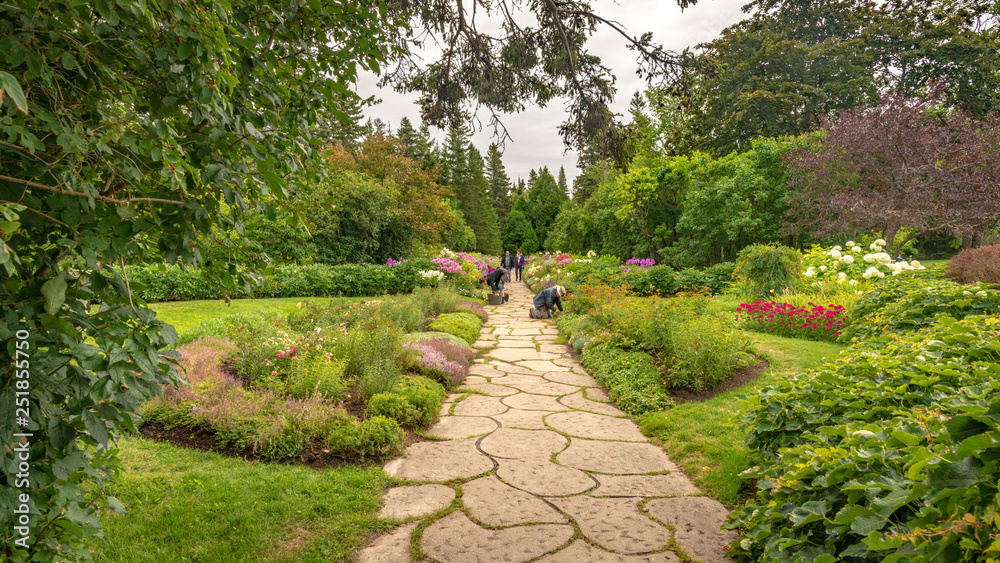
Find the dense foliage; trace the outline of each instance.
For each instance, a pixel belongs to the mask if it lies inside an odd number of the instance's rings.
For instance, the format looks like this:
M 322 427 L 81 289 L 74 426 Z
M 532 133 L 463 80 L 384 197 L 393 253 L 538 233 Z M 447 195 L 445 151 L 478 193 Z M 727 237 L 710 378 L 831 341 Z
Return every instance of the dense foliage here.
M 795 197 L 792 209 L 799 224 L 825 235 L 870 231 L 882 234 L 891 255 L 896 255 L 909 239 L 931 232 L 959 235 L 972 235 L 993 227 L 1000 208 L 1000 198 L 987 195 L 1000 181 L 1000 167 L 985 164 L 1000 161 L 1000 115 L 994 112 L 976 120 L 966 112 L 943 107 L 932 92 L 926 99 L 914 99 L 898 94 L 886 97 L 879 103 L 843 111 L 835 116 L 825 115 L 818 118 L 823 134 L 816 149 L 795 151 L 787 155 L 796 185 L 802 189 Z
M 947 263 L 946 275 L 955 282 L 965 284 L 980 282 L 992 284 L 1000 284 L 1000 245 L 992 245 L 983 247 L 966 249 L 961 251 Z
M 803 277 L 800 272 L 801 255 L 795 250 L 784 246 L 758 244 L 746 247 L 740 252 L 733 275 L 740 282 L 741 288 L 749 296 L 761 298 L 793 292 L 801 287 Z
M 743 529 L 745 535 L 731 547 L 739 559 L 773 561 L 834 561 L 849 558 L 876 561 L 936 561 L 986 557 L 995 550 L 995 502 L 1000 468 L 997 464 L 997 402 L 1000 397 L 1000 348 L 995 335 L 1000 319 L 994 316 L 971 316 L 959 321 L 944 316 L 924 330 L 899 337 L 892 334 L 875 338 L 844 352 L 835 362 L 776 384 L 749 398 L 752 409 L 744 421 L 749 434 L 748 445 L 759 453 L 758 464 L 744 474 L 758 480 L 759 496 L 731 514 L 732 526 Z

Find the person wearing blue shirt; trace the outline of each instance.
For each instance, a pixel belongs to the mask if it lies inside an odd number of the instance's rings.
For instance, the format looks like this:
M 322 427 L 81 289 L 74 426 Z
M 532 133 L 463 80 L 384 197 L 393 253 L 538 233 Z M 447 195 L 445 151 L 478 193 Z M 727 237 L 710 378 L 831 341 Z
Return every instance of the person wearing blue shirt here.
M 550 288 L 544 289 L 537 294 L 533 299 L 534 308 L 529 311 L 530 318 L 550 318 L 554 317 L 553 308 L 557 308 L 561 313 L 563 309 L 561 301 L 566 292 L 563 286 L 557 285 Z

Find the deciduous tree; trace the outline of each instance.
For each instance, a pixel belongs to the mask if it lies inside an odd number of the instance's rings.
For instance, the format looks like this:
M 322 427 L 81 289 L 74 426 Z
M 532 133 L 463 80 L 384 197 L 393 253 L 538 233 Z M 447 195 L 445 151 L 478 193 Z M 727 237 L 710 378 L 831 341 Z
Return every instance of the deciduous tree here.
M 895 253 L 911 238 L 928 233 L 972 234 L 996 224 L 1000 208 L 1000 117 L 995 112 L 980 120 L 973 119 L 967 112 L 950 110 L 939 105 L 942 98 L 917 99 L 895 95 L 885 97 L 879 105 L 853 109 L 820 120 L 823 136 L 816 150 L 803 149 L 790 154 L 789 164 L 801 192 L 792 207 L 797 227 L 817 227 L 821 234 L 845 233 L 857 229 L 879 232 L 887 242 L 890 253 Z M 895 236 L 903 227 L 910 233 L 904 238 Z

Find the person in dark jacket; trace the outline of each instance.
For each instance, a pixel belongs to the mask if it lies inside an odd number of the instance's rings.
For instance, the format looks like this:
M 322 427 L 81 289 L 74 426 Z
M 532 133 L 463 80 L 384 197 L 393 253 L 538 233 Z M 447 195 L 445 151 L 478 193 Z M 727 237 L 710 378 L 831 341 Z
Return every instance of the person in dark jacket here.
M 489 286 L 492 291 L 500 293 L 505 302 L 509 299 L 504 289 L 503 283 L 505 280 L 509 280 L 509 273 L 501 267 L 486 274 L 480 278 L 481 283 Z
M 515 262 L 514 257 L 511 256 L 509 251 L 506 251 L 500 262 L 500 267 L 508 271 L 508 272 L 513 270 L 515 266 Z
M 521 249 L 518 249 L 516 254 L 514 257 L 514 266 L 516 274 L 516 280 L 521 282 L 522 276 L 522 272 L 526 261 L 525 257 L 522 253 Z
M 534 308 L 529 311 L 530 318 L 551 318 L 553 315 L 553 307 L 557 308 L 561 313 L 563 309 L 561 302 L 561 298 L 566 292 L 563 286 L 556 285 L 550 288 L 545 289 L 539 292 L 533 299 Z

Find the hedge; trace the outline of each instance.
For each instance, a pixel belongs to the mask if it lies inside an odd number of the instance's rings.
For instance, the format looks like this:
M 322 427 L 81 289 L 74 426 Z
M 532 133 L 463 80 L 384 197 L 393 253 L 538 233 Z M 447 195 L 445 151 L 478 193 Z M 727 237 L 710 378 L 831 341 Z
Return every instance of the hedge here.
M 407 293 L 418 287 L 436 285 L 436 281 L 422 278 L 419 271 L 433 269 L 433 264 L 417 261 L 407 261 L 395 266 L 368 264 L 347 264 L 334 266 L 319 264 L 302 266 L 294 265 L 276 265 L 273 273 L 264 277 L 263 284 L 252 288 L 254 297 L 338 297 L 369 296 L 393 293 Z M 138 297 L 148 302 L 222 299 L 226 294 L 231 298 L 249 297 L 252 293 L 245 288 L 234 292 L 207 280 L 199 269 L 184 270 L 176 266 L 146 265 L 127 268 L 131 288 Z

